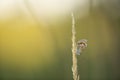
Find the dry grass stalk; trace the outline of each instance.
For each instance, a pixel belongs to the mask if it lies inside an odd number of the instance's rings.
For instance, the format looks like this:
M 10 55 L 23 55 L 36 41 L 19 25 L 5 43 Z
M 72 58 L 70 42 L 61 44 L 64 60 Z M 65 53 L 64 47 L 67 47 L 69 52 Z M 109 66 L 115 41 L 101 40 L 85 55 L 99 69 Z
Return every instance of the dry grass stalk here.
M 77 58 L 76 51 L 76 47 L 75 34 L 76 34 L 75 27 L 75 21 L 73 13 L 71 14 L 72 18 L 72 55 L 73 61 L 72 59 L 73 63 L 72 68 L 73 75 L 73 79 L 75 80 L 79 80 L 79 78 L 77 66 Z

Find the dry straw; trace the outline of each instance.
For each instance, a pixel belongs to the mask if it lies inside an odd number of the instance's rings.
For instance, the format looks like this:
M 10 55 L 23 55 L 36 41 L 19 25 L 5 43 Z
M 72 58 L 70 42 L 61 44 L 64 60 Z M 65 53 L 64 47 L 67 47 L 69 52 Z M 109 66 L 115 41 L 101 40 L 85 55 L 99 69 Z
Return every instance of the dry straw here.
M 73 61 L 72 59 L 73 63 L 72 68 L 73 75 L 73 79 L 75 80 L 79 80 L 79 78 L 77 66 L 77 58 L 76 51 L 76 47 L 75 34 L 76 34 L 75 27 L 75 23 L 74 14 L 73 13 L 71 14 L 72 18 L 72 55 Z
M 79 77 L 77 66 L 78 68 L 77 63 L 77 55 L 81 55 L 80 54 L 87 46 L 87 41 L 88 40 L 84 39 L 79 40 L 76 44 L 76 39 L 75 34 L 76 36 L 75 25 L 75 18 L 73 13 L 71 14 L 72 18 L 72 57 L 73 61 L 72 59 L 73 63 L 72 68 L 73 75 L 73 79 L 75 80 L 79 80 L 80 79 L 80 75 Z

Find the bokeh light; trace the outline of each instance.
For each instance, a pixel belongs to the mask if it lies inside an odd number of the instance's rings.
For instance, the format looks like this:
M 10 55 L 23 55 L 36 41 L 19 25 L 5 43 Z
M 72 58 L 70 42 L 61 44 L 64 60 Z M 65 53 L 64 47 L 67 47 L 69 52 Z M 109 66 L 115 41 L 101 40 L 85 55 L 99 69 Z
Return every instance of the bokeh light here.
M 80 75 L 81 80 L 119 80 L 120 76 L 119 77 L 120 73 L 119 69 L 120 65 L 119 61 L 120 53 L 119 55 L 120 49 L 119 51 L 120 44 L 119 40 L 120 28 L 120 11 L 119 0 L 0 0 L 0 80 L 72 80 L 72 73 L 71 68 L 72 64 L 71 39 L 71 17 L 70 15 L 72 10 L 74 12 L 76 23 L 76 37 L 77 41 L 80 39 L 88 39 L 88 46 L 84 52 L 78 57 L 78 68 Z

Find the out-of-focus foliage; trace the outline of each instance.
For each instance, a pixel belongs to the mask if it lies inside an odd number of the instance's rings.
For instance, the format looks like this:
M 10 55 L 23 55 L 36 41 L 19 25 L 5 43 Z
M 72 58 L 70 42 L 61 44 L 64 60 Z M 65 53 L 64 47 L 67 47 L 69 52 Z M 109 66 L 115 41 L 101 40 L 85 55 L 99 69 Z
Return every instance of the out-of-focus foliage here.
M 5 12 L 2 12 L 3 8 L 4 7 L 0 7 L 0 63 L 0 80 L 72 80 L 72 74 L 71 67 L 72 63 L 71 42 L 71 17 L 69 13 L 65 14 L 52 16 L 48 16 L 45 18 L 36 16 L 32 10 L 31 9 L 30 4 L 29 6 L 25 4 L 25 9 L 18 4 L 19 3 L 15 3 L 14 7 L 10 7 L 5 9 Z M 119 50 L 120 44 L 120 40 L 119 42 L 120 36 L 119 37 L 120 31 L 120 21 L 119 0 L 86 0 L 86 4 L 82 7 L 78 6 L 74 11 L 76 22 L 76 36 L 77 40 L 84 38 L 88 40 L 88 46 L 84 52 L 79 56 L 78 57 L 78 68 L 80 75 L 81 80 L 119 80 L 120 71 L 119 70 L 120 65 L 119 61 L 120 53 L 119 55 L 120 49 Z

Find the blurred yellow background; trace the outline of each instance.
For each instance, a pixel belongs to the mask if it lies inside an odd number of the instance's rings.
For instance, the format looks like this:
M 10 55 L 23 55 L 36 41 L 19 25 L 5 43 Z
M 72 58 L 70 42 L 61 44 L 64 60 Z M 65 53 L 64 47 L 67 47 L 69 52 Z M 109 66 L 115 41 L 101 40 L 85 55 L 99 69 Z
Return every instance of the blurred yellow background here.
M 39 5 L 32 0 L 28 0 L 28 2 L 23 0 L 19 1 L 12 0 L 8 1 L 9 0 L 1 0 L 0 7 L 0 80 L 72 80 L 72 73 L 71 68 L 72 64 L 71 39 L 72 34 L 71 33 L 71 18 L 70 14 L 71 10 L 69 8 L 71 3 L 64 9 L 60 11 L 64 12 L 51 12 L 46 14 L 46 9 L 44 13 L 41 11 L 37 12 Z M 119 80 L 120 71 L 119 70 L 120 65 L 119 60 L 119 47 L 120 43 L 119 41 L 120 37 L 119 36 L 120 32 L 119 31 L 119 25 L 120 17 L 115 17 L 120 14 L 113 15 L 108 12 L 104 7 L 98 6 L 98 2 L 97 3 L 93 0 L 93 4 L 89 4 L 89 0 L 79 1 L 80 4 L 73 4 L 77 6 L 73 9 L 75 17 L 76 23 L 76 36 L 77 40 L 84 38 L 88 40 L 88 46 L 86 50 L 78 57 L 78 68 L 80 75 L 81 80 Z M 84 6 L 79 6 L 81 4 Z M 38 1 L 39 2 L 43 0 Z M 37 6 L 34 5 L 37 4 Z M 62 8 L 57 8 L 60 9 Z

